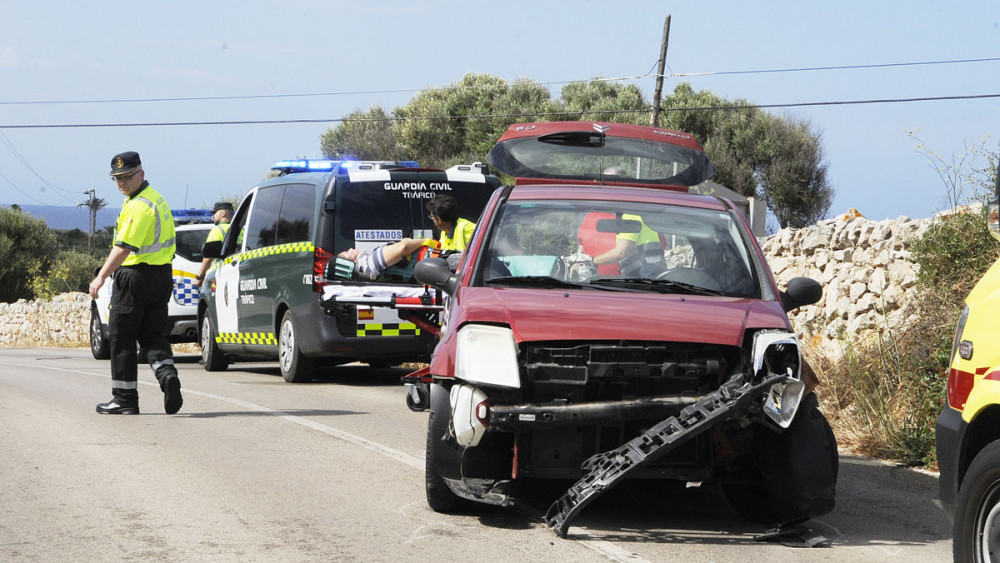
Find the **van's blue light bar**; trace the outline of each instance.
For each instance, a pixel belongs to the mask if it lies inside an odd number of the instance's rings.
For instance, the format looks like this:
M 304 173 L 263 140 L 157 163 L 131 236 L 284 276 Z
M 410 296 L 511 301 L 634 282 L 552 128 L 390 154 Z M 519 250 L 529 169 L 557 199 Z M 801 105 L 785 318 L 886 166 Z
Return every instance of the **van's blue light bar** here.
M 401 167 L 410 168 L 419 168 L 419 164 L 415 161 L 343 161 L 324 159 L 300 159 L 296 160 L 283 160 L 278 162 L 271 167 L 272 170 L 278 170 L 285 173 L 310 172 L 317 172 L 346 170 L 351 168 L 360 169 L 366 168 L 377 169 L 397 168 Z

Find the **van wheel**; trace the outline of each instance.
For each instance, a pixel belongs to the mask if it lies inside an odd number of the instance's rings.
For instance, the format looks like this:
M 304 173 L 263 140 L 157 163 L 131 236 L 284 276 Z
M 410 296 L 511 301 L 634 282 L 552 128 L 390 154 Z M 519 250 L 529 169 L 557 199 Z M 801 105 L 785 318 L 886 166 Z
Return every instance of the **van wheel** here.
M 229 361 L 227 357 L 218 346 L 215 337 L 216 336 L 209 311 L 205 311 L 202 319 L 200 339 L 202 362 L 205 370 L 211 372 L 224 370 L 228 367 Z
M 279 364 L 283 378 L 289 383 L 302 383 L 311 381 L 315 375 L 316 367 L 316 362 L 314 358 L 309 358 L 302 354 L 297 344 L 297 334 L 291 312 L 286 311 L 281 322 L 278 341 L 279 357 Z
M 995 553 L 1000 552 L 1000 441 L 994 441 L 985 447 L 973 460 L 962 481 L 957 501 L 954 521 L 953 554 L 955 561 L 992 561 Z
M 448 389 L 438 384 L 432 384 L 430 392 L 430 410 L 426 442 L 425 461 L 425 489 L 428 506 L 437 513 L 450 513 L 459 512 L 470 507 L 472 502 L 457 495 L 450 489 L 441 475 L 436 453 L 439 449 L 448 447 L 445 442 L 451 415 L 450 403 Z
M 105 360 L 110 358 L 110 346 L 108 338 L 105 336 L 99 315 L 95 306 L 91 306 L 90 336 L 90 345 L 93 357 L 99 360 Z

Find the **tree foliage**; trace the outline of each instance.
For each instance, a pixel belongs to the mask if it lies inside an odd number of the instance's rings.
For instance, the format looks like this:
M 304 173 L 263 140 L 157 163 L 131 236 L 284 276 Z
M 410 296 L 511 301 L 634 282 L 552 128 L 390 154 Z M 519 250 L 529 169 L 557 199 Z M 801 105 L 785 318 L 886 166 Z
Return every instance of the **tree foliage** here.
M 47 275 L 53 255 L 57 252 L 56 239 L 44 220 L 18 210 L 7 208 L 0 208 L 0 302 L 14 302 L 20 299 L 31 299 L 33 295 L 31 280 L 33 276 Z
M 394 108 L 390 114 L 379 106 L 349 114 L 340 124 L 321 135 L 321 150 L 328 158 L 355 158 L 369 160 L 416 160 L 426 167 L 446 168 L 455 164 L 481 161 L 500 135 L 513 123 L 552 120 L 589 120 L 648 124 L 650 106 L 638 86 L 599 80 L 563 85 L 558 99 L 553 99 L 546 87 L 522 78 L 510 83 L 493 75 L 469 73 L 459 81 L 442 88 L 429 88 L 416 94 L 407 105 Z M 743 100 L 726 100 L 707 91 L 694 91 L 689 84 L 681 84 L 662 101 L 661 126 L 695 134 L 718 170 L 713 180 L 743 195 L 756 197 L 764 201 L 783 227 L 803 227 L 827 216 L 834 192 L 828 183 L 820 137 L 812 131 L 808 122 L 768 114 Z

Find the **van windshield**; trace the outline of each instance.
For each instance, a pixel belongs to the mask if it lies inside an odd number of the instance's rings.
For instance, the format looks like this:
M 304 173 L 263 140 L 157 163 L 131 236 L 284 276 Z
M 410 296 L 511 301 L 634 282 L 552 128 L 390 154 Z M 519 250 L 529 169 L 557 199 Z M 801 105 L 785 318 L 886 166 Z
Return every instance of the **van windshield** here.
M 552 285 L 553 280 L 596 289 L 690 293 L 760 298 L 759 279 L 748 247 L 734 218 L 725 211 L 664 204 L 600 201 L 532 201 L 507 203 L 498 224 L 490 234 L 484 255 L 482 282 L 487 285 Z

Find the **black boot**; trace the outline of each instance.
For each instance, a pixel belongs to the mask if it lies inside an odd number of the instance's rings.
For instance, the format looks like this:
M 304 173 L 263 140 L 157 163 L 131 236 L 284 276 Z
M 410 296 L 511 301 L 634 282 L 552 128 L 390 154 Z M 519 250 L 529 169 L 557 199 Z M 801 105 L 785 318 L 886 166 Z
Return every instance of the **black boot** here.
M 96 412 L 103 414 L 112 414 L 135 415 L 140 413 L 138 405 L 125 405 L 119 404 L 117 399 L 113 399 L 105 403 L 101 403 L 96 406 Z

